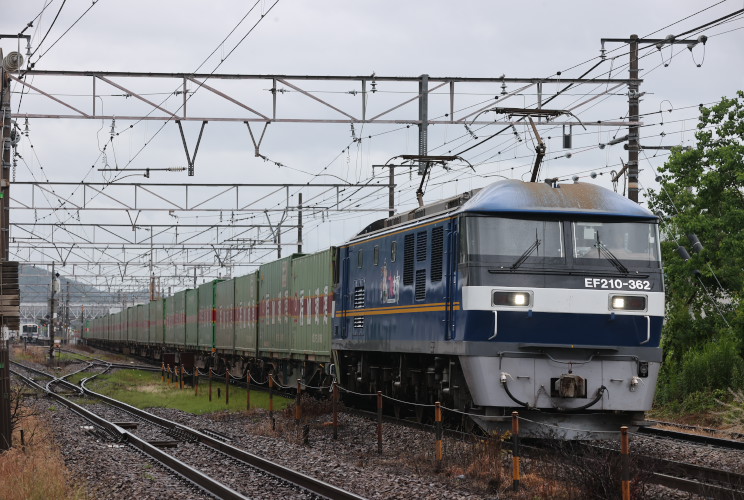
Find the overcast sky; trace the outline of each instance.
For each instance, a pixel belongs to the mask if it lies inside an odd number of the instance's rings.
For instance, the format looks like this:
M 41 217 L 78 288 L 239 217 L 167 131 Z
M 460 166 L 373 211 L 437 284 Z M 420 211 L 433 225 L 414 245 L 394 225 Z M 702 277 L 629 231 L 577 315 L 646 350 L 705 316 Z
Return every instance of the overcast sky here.
M 333 1 L 269 0 L 257 2 L 180 0 L 168 1 L 67 0 L 60 12 L 61 0 L 6 1 L 0 20 L 0 33 L 17 33 L 33 20 L 31 47 L 35 69 L 189 73 L 193 71 L 243 74 L 433 76 L 472 77 L 552 77 L 560 70 L 565 77 L 577 77 L 598 60 L 601 38 L 625 38 L 632 34 L 657 38 L 684 32 L 744 7 L 744 0 L 716 2 L 688 1 L 517 1 Z M 349 125 L 272 124 L 260 150 L 276 164 L 256 157 L 244 124 L 208 124 L 200 146 L 194 178 L 182 172 L 131 178 L 127 182 L 215 183 L 306 182 L 322 171 L 337 177 L 314 178 L 314 182 L 363 182 L 384 173 L 371 167 L 399 154 L 416 154 L 418 141 L 416 126 L 358 125 L 354 133 L 367 139 L 354 143 Z M 744 88 L 744 17 L 703 31 L 709 41 L 690 50 L 683 45 L 650 50 L 640 63 L 643 97 L 640 113 L 662 112 L 645 116 L 641 142 L 646 145 L 692 145 L 699 103 L 713 103 Z M 103 158 L 101 149 L 109 138 L 110 121 L 34 119 L 18 150 L 24 159 L 15 172 L 16 180 L 104 182 L 112 177 L 90 166 L 116 165 L 135 169 L 186 164 L 178 128 L 171 122 L 158 134 L 159 123 L 115 123 L 119 134 Z M 475 166 L 475 173 L 461 164 L 448 173 L 437 171 L 428 185 L 427 201 L 492 182 L 500 176 L 522 178 L 529 172 L 534 152 L 530 131 L 520 127 L 521 143 L 510 133 L 462 156 Z M 547 155 L 542 175 L 569 179 L 573 175 L 612 189 L 609 172 L 620 168 L 620 158 L 628 160 L 622 144 L 601 149 L 597 145 L 627 132 L 621 129 L 590 127 L 586 132 L 575 127 L 572 151 L 563 150 L 559 129 L 546 129 Z M 332 213 L 306 218 L 305 252 L 343 242 L 372 220 L 386 215 L 387 194 L 381 191 L 358 204 L 383 210 L 378 214 Z M 431 155 L 460 151 L 475 143 L 461 125 L 431 127 L 429 141 Z M 613 96 L 576 114 L 582 121 L 621 120 L 627 113 L 626 87 L 621 87 Z M 627 78 L 627 46 L 609 43 L 607 61 L 589 76 Z M 14 85 L 13 113 L 55 113 L 59 106 L 32 93 L 21 98 L 19 85 Z M 641 155 L 641 188 L 654 188 L 655 168 L 663 164 L 665 153 Z M 415 173 L 399 180 L 399 210 L 414 207 L 418 179 Z M 46 92 L 78 94 L 81 88 L 37 77 Z M 126 114 L 131 101 L 100 98 L 104 113 Z M 286 98 L 284 106 L 316 112 L 308 100 Z M 554 101 L 557 109 L 598 91 L 584 88 L 588 95 L 568 95 Z M 534 94 L 515 96 L 506 106 L 525 106 L 534 104 Z M 199 130 L 199 123 L 187 123 L 184 127 L 192 148 Z M 144 214 L 140 222 L 173 221 L 165 215 Z M 0 45 L 5 54 L 16 48 L 15 40 L 2 39 Z M 206 113 L 212 104 L 194 99 L 194 106 Z M 482 138 L 498 130 L 494 125 L 475 132 Z M 25 212 L 12 215 L 13 221 L 33 216 Z M 224 91 L 239 93 L 237 86 L 224 85 Z M 253 6 L 243 23 L 228 35 Z M 488 92 L 498 93 L 502 90 L 495 84 Z M 463 103 L 478 99 L 462 95 Z M 406 91 L 391 85 L 388 92 Z M 202 214 L 202 222 L 217 215 Z M 358 99 L 349 95 L 335 99 Z

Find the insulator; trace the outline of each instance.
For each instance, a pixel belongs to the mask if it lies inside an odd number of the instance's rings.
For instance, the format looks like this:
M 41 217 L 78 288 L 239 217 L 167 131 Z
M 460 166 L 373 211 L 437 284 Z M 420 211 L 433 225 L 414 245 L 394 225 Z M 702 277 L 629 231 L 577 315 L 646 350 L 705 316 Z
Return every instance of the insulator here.
M 684 261 L 688 261 L 691 257 L 685 247 L 680 245 L 679 247 L 678 245 L 677 251 L 680 256 Z
M 692 251 L 695 253 L 699 253 L 703 250 L 703 246 L 699 240 L 695 233 L 689 233 L 688 232 L 687 237 L 690 242 L 692 246 Z

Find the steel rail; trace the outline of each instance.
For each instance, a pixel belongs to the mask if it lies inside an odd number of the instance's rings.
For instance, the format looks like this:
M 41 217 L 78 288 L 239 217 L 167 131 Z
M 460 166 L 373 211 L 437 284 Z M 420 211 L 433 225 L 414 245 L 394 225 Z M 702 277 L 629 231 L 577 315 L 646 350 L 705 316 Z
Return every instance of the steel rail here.
M 650 482 L 681 491 L 704 496 L 711 499 L 719 500 L 744 500 L 744 475 L 696 465 L 644 456 L 644 464 L 648 464 L 648 470 L 653 471 Z M 536 459 L 544 459 L 546 446 L 534 441 L 532 445 L 522 444 L 522 452 L 526 451 Z M 413 423 L 387 415 L 383 417 L 386 421 L 394 421 L 400 425 L 404 425 L 424 430 L 434 431 L 431 425 Z M 352 410 L 347 408 L 346 411 L 361 415 L 371 419 L 377 419 L 376 413 L 356 409 Z M 505 441 L 504 446 L 508 448 L 511 444 Z M 605 451 L 616 451 L 605 448 L 601 447 Z M 710 484 L 710 481 L 721 484 Z
M 739 441 L 731 439 L 720 438 L 666 429 L 660 429 L 652 427 L 642 427 L 638 429 L 637 433 L 646 435 L 670 438 L 689 442 L 715 446 L 738 450 L 744 450 L 744 441 Z
M 739 433 L 726 430 L 692 425 L 675 422 L 662 421 L 654 419 L 645 419 L 652 426 L 661 425 L 678 428 L 685 429 L 702 431 L 714 434 L 724 434 L 732 436 L 733 439 L 738 440 L 744 440 L 744 434 Z
M 161 417 L 88 389 L 85 385 L 92 378 L 81 380 L 81 386 L 86 394 L 96 397 L 115 407 L 122 409 L 150 422 L 189 436 L 199 442 L 253 467 L 264 471 L 287 482 L 292 483 L 305 490 L 319 496 L 332 500 L 361 500 L 365 498 L 355 494 L 275 463 L 252 454 L 214 438 L 202 432 Z
M 48 390 L 31 379 L 11 369 L 11 372 L 27 384 L 46 393 L 79 415 L 101 428 L 141 451 L 162 464 L 179 476 L 196 485 L 209 494 L 221 499 L 234 500 L 243 500 L 247 498 L 234 490 L 175 458 L 124 429 L 60 395 Z
M 686 463 L 650 457 L 644 457 L 644 462 L 650 464 L 650 469 L 654 471 L 653 476 L 653 482 L 665 486 L 714 499 L 744 500 L 744 475 Z M 714 482 L 720 484 L 710 484 Z
M 701 495 L 714 500 L 744 500 L 744 475 L 732 472 L 722 471 L 718 469 L 644 455 L 637 455 L 643 462 L 645 469 L 651 471 L 650 482 L 693 494 Z M 613 452 L 619 455 L 620 451 L 601 446 L 586 444 L 587 450 L 596 449 Z

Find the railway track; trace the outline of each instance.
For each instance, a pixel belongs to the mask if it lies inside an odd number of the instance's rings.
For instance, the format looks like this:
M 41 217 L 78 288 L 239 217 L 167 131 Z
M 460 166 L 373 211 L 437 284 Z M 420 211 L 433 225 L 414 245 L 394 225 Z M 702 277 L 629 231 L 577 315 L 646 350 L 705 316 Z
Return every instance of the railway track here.
M 10 371 L 28 385 L 47 394 L 51 397 L 71 410 L 89 421 L 99 428 L 114 440 L 127 444 L 141 451 L 151 458 L 172 471 L 177 475 L 191 482 L 207 493 L 217 498 L 235 500 L 244 499 L 244 496 L 182 462 L 175 459 L 155 446 L 140 438 L 116 424 L 106 419 L 63 396 L 50 390 L 15 370 Z M 35 372 L 39 371 L 24 365 L 12 362 L 28 371 Z M 54 383 L 54 379 L 50 383 Z
M 95 376 L 81 380 L 81 388 L 85 395 L 101 401 L 141 421 L 154 425 L 167 436 L 154 445 L 116 424 L 49 390 L 54 385 L 78 387 L 60 378 L 52 377 L 45 388 L 28 379 L 28 383 L 46 392 L 59 401 L 90 420 L 110 434 L 139 449 L 218 498 L 234 499 L 247 497 L 239 492 L 245 487 L 255 490 L 259 488 L 270 488 L 273 495 L 279 498 L 286 496 L 309 498 L 325 498 L 333 500 L 358 500 L 362 497 L 269 461 L 228 444 L 221 437 L 196 430 L 142 410 L 90 390 L 84 384 Z M 225 477 L 229 485 L 222 483 L 200 470 L 205 467 L 214 471 L 213 463 L 220 463 L 220 477 Z M 175 446 L 169 454 L 164 452 L 158 446 Z M 24 369 L 40 374 L 45 373 L 30 367 L 21 365 Z M 225 465 L 224 456 L 230 457 L 233 467 Z M 79 371 L 90 369 L 95 363 L 91 363 Z M 252 480 L 254 484 L 246 485 Z M 110 367 L 99 365 L 106 369 Z M 198 460 L 198 465 L 193 463 Z
M 694 443 L 707 445 L 736 450 L 744 450 L 744 441 L 731 439 L 728 439 L 704 435 L 667 429 L 662 429 L 654 427 L 643 427 L 638 429 L 638 434 L 667 438 Z M 709 432 L 715 430 L 711 429 L 702 429 Z
M 744 475 L 708 467 L 643 455 L 638 455 L 637 459 L 642 461 L 645 470 L 652 471 L 647 481 L 676 490 L 703 496 L 708 499 L 723 500 L 744 500 Z M 714 438 L 707 440 L 696 440 L 698 436 L 685 433 L 672 433 L 659 433 L 658 435 L 673 438 L 696 444 L 702 443 L 734 449 L 744 449 L 741 442 L 731 445 L 731 441 Z M 546 444 L 534 439 L 523 440 L 521 447 L 524 456 L 537 460 L 544 459 L 546 450 L 551 448 L 551 444 Z M 429 424 L 400 419 L 385 414 L 382 422 L 400 424 L 434 433 L 435 427 Z M 598 449 L 606 453 L 616 453 L 617 451 L 604 447 L 587 444 L 584 452 L 590 458 L 593 449 Z M 376 413 L 353 408 L 352 413 L 374 420 L 378 419 Z M 445 435 L 459 439 L 466 435 L 460 430 L 444 430 Z M 511 441 L 506 441 L 504 447 L 511 448 Z M 643 434 L 657 435 L 653 432 L 647 433 Z M 688 436 L 696 436 L 688 440 Z
M 719 469 L 642 455 L 636 453 L 637 460 L 642 461 L 644 470 L 653 471 L 647 481 L 674 489 L 716 499 L 744 499 L 744 475 L 723 471 Z M 653 437 L 662 437 L 668 439 L 676 439 L 687 443 L 711 445 L 734 450 L 742 449 L 742 442 L 672 431 L 657 432 L 658 429 L 649 428 L 646 432 L 642 431 L 638 437 L 649 439 Z M 385 414 L 382 419 L 387 423 L 395 423 L 434 432 L 434 426 L 395 418 Z M 376 413 L 356 409 L 347 411 L 374 420 L 378 417 Z M 445 430 L 445 435 L 458 439 L 466 439 L 468 434 L 461 431 Z M 545 452 L 543 447 L 536 448 L 531 455 L 536 459 L 544 458 Z M 523 445 L 526 453 L 530 447 Z M 130 365 L 122 364 L 122 368 Z

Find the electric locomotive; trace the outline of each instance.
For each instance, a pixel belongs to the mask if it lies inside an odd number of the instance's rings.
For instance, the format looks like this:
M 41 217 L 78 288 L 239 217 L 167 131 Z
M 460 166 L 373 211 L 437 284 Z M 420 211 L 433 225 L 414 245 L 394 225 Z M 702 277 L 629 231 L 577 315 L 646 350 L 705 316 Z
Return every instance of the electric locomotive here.
M 662 357 L 660 345 L 664 300 L 657 217 L 641 206 L 609 190 L 590 184 L 529 183 L 507 180 L 408 213 L 377 221 L 339 248 L 333 341 L 334 371 L 343 387 L 362 392 L 380 391 L 397 399 L 426 404 L 437 402 L 467 413 L 485 430 L 498 430 L 509 426 L 513 409 L 525 418 L 522 433 L 571 438 L 601 437 L 601 431 L 617 431 L 621 425 L 642 425 L 644 412 L 651 408 Z

